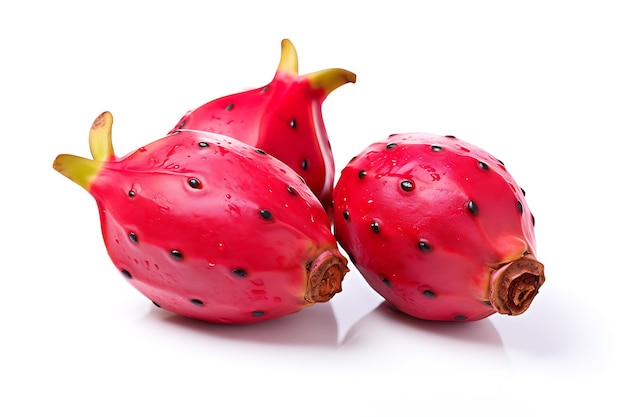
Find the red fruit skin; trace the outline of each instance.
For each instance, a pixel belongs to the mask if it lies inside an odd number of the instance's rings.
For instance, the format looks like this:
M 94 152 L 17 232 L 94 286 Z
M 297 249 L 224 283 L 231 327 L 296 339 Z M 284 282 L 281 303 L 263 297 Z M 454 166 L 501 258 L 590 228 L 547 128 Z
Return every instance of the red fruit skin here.
M 110 155 L 103 161 L 94 161 L 68 155 L 58 156 L 54 168 L 76 181 L 74 166 L 91 162 L 98 165 L 85 187 L 97 202 L 104 240 L 110 258 L 130 284 L 160 307 L 180 315 L 211 322 L 241 324 L 269 320 L 293 313 L 318 301 L 326 301 L 341 289 L 341 283 L 347 262 L 338 252 L 325 210 L 299 176 L 284 164 L 271 156 L 239 141 L 213 133 L 193 131 L 179 131 L 120 158 Z M 334 286 L 324 300 L 309 294 L 311 266 L 330 261 L 341 276 L 335 276 Z
M 298 63 L 295 49 L 290 41 L 286 39 L 282 42 L 281 61 L 272 81 L 265 86 L 215 99 L 186 114 L 169 133 L 182 128 L 220 133 L 242 141 L 254 147 L 264 150 L 287 164 L 305 179 L 308 185 L 326 208 L 329 208 L 335 177 L 335 168 L 331 146 L 322 116 L 322 103 L 333 90 L 346 83 L 355 82 L 356 76 L 351 72 L 337 68 L 333 68 L 303 75 L 298 74 Z
M 482 319 L 494 313 L 519 314 L 525 310 L 545 279 L 542 265 L 535 260 L 534 219 L 524 197 L 524 193 L 500 161 L 482 149 L 456 138 L 421 133 L 391 135 L 387 140 L 371 144 L 350 162 L 342 171 L 334 191 L 335 235 L 371 287 L 398 309 L 417 318 L 446 321 L 470 321 Z M 525 306 L 502 307 L 495 293 L 500 290 L 507 294 L 508 288 L 495 289 L 496 281 L 511 264 L 507 273 L 516 274 L 516 289 L 509 292 L 510 302 L 519 303 L 525 297 Z

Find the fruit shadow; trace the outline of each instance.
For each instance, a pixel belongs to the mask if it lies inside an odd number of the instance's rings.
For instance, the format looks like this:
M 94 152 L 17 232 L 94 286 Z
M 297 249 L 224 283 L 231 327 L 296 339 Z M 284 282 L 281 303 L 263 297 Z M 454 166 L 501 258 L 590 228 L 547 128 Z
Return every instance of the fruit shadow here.
M 489 319 L 462 323 L 458 322 L 428 321 L 412 317 L 395 309 L 390 303 L 383 301 L 348 330 L 340 343 L 347 348 L 368 344 L 374 344 L 387 351 L 407 350 L 413 354 L 419 350 L 431 351 L 434 355 L 444 355 L 448 354 L 458 357 L 460 351 L 466 355 L 481 356 L 490 361 L 500 361 L 504 364 L 510 364 L 502 339 L 497 329 Z
M 255 343 L 291 345 L 324 346 L 336 346 L 338 325 L 330 303 L 318 303 L 293 314 L 279 318 L 263 322 L 248 324 L 223 324 L 211 323 L 188 318 L 165 311 L 156 309 L 151 310 L 150 316 L 154 317 L 163 322 L 197 333 L 203 334 L 212 337 Z

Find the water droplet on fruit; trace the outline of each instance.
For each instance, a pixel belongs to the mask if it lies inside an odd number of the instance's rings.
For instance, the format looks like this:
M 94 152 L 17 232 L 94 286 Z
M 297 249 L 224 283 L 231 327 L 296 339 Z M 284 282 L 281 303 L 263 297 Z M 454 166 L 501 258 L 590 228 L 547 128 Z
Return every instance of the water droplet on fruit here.
M 444 149 L 441 146 L 437 145 L 431 145 L 431 150 L 435 152 L 440 152 Z
M 187 120 L 182 120 L 179 124 L 177 128 L 178 129 L 182 129 L 185 125 Z
M 295 129 L 296 127 L 296 119 L 294 118 L 295 119 L 291 119 L 289 124 L 290 128 L 291 128 Z
M 204 148 L 209 147 L 209 143 L 204 141 L 202 141 L 198 143 L 198 145 L 200 148 Z
M 133 191 L 132 189 L 128 191 L 128 196 L 132 198 L 133 197 L 135 197 L 136 193 L 134 189 Z
M 130 232 L 128 236 L 129 236 L 130 241 L 134 243 L 138 243 L 138 239 L 137 235 L 133 232 Z
M 392 149 L 398 146 L 396 145 L 398 144 L 391 142 L 393 143 L 388 143 L 386 146 L 387 149 Z
M 289 185 L 287 186 L 287 190 L 291 195 L 296 196 L 298 195 L 296 189 L 293 187 Z
M 478 161 L 478 167 L 481 169 L 485 170 L 489 170 L 489 166 L 484 162 L 480 161 Z
M 362 179 L 367 175 L 367 174 L 366 170 L 360 170 L 358 174 L 359 178 Z
M 262 155 L 266 155 L 267 154 L 264 150 L 260 149 L 255 149 L 256 152 Z
M 221 251 L 225 251 L 226 249 L 225 244 L 223 243 L 219 243 L 218 246 L 218 250 Z
M 348 210 L 344 210 L 343 212 L 343 216 L 346 221 L 349 221 L 350 219 L 350 214 Z
M 171 257 L 177 260 L 182 260 L 183 256 L 181 252 L 178 250 L 171 250 L 170 253 Z
M 380 233 L 381 226 L 380 225 L 379 221 L 374 221 L 370 223 L 370 227 L 373 232 L 376 233 Z
M 273 217 L 270 211 L 265 209 L 261 209 L 259 212 L 260 215 L 263 219 L 268 220 L 272 220 L 273 218 Z
M 195 305 L 198 306 L 202 306 L 204 305 L 203 301 L 202 301 L 198 299 L 191 299 L 190 302 Z

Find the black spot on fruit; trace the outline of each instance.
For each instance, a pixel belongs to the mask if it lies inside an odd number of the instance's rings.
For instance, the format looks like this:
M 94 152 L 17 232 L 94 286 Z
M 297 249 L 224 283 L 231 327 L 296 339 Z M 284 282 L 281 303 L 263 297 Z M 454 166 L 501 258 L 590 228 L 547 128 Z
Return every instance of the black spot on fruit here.
M 247 277 L 248 274 L 247 273 L 244 269 L 238 268 L 232 270 L 232 273 L 237 276 L 242 278 Z
M 138 238 L 136 234 L 137 233 L 131 232 L 130 231 L 129 235 L 128 235 L 131 242 L 136 244 L 137 242 L 138 244 Z
M 478 214 L 478 207 L 476 203 L 474 201 L 470 200 L 467 204 L 467 208 L 471 215 L 476 215 Z
M 234 103 L 229 103 L 225 108 L 226 111 L 231 111 L 234 107 L 235 106 Z
M 404 191 L 409 192 L 414 190 L 415 186 L 412 180 L 402 180 L 400 183 L 401 189 Z
M 362 179 L 367 175 L 367 174 L 366 170 L 360 170 L 358 173 L 359 178 Z
M 456 136 L 452 135 L 445 135 L 445 137 L 449 138 L 456 139 Z
M 291 119 L 289 123 L 289 127 L 293 129 L 295 129 L 297 125 L 295 117 L 294 119 Z
M 128 196 L 131 197 L 131 198 L 136 196 L 136 194 L 135 190 L 132 190 L 132 189 L 128 191 Z
M 260 216 L 264 219 L 267 220 L 271 220 L 273 219 L 273 215 L 272 214 L 269 210 L 263 209 L 262 208 L 259 212 Z
M 204 141 L 202 141 L 198 143 L 198 145 L 200 148 L 204 148 L 209 147 L 209 143 Z
M 309 164 L 307 159 L 303 159 L 301 163 L 301 167 L 303 170 L 307 170 Z
M 190 302 L 195 305 L 198 306 L 202 306 L 204 305 L 203 301 L 202 301 L 198 299 L 191 299 Z
M 458 315 L 454 317 L 454 320 L 457 321 L 463 321 L 467 319 L 467 317 L 463 315 Z
M 373 232 L 377 234 L 380 233 L 381 227 L 380 223 L 378 221 L 374 221 L 370 223 L 370 227 Z
M 256 152 L 260 154 L 265 155 L 267 154 L 264 150 L 260 149 L 255 149 Z
M 177 260 L 182 260 L 183 258 L 183 254 L 178 250 L 171 250 L 170 253 L 171 257 Z
M 398 144 L 391 142 L 393 143 L 388 143 L 385 148 L 390 150 L 398 146 L 396 145 Z
M 533 214 L 531 212 L 531 219 L 533 227 L 535 226 L 535 218 Z
M 131 274 L 128 270 L 124 269 L 122 270 L 121 271 L 122 275 L 127 279 L 132 279 L 132 275 Z
M 343 216 L 346 221 L 349 221 L 350 219 L 350 214 L 348 210 L 344 210 L 343 212 Z
M 489 166 L 484 162 L 480 161 L 478 161 L 478 167 L 483 170 L 489 170 Z
M 392 285 L 392 284 L 387 278 L 383 277 L 382 280 L 383 284 L 388 287 L 391 287 Z
M 292 186 L 288 185 L 287 188 L 288 193 L 294 196 L 298 196 L 297 190 Z
M 418 243 L 418 248 L 423 252 L 428 252 L 432 251 L 432 248 L 428 242 L 424 240 L 420 240 Z
M 424 290 L 422 294 L 427 298 L 434 299 L 432 298 L 436 298 L 436 294 L 432 291 L 428 290 Z
M 154 301 L 151 302 L 158 308 L 161 308 L 161 306 L 157 303 Z
M 187 121 L 188 120 L 182 120 L 177 127 L 177 129 L 182 129 L 185 125 Z
M 522 203 L 518 200 L 516 203 L 517 207 L 517 211 L 518 210 L 520 214 L 523 214 L 523 210 L 524 211 Z
M 200 180 L 194 177 L 195 178 L 192 178 L 188 179 L 188 185 L 192 188 L 197 189 L 201 188 L 201 184 Z
M 264 93 L 268 91 L 270 87 L 269 86 L 268 84 L 267 86 L 266 86 L 261 89 L 261 93 Z
M 252 316 L 256 317 L 260 317 L 265 315 L 265 312 L 260 310 L 256 310 L 251 313 Z

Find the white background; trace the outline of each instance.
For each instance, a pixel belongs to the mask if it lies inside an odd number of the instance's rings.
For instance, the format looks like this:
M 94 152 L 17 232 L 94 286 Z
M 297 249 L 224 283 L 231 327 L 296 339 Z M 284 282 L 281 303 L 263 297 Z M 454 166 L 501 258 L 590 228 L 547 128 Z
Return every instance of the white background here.
M 624 335 L 624 158 L 626 81 L 624 12 L 618 1 L 391 1 L 168 1 L 56 1 L 3 2 L 0 9 L 1 262 L 0 416 L 63 415 L 185 415 L 516 416 L 578 413 L 608 416 L 623 415 Z M 493 316 L 476 323 L 428 323 L 389 313 L 354 268 L 345 278 L 344 290 L 331 301 L 281 319 L 252 326 L 220 326 L 191 321 L 160 311 L 125 282 L 109 261 L 101 238 L 95 201 L 83 190 L 50 168 L 57 153 L 89 154 L 87 136 L 92 120 L 105 109 L 114 114 L 113 140 L 118 156 L 163 136 L 185 112 L 219 96 L 266 84 L 273 77 L 284 37 L 291 39 L 299 52 L 301 74 L 335 66 L 355 71 L 358 81 L 333 91 L 324 104 L 324 116 L 339 171 L 361 148 L 392 133 L 416 131 L 453 135 L 482 147 L 501 159 L 524 189 L 535 216 L 539 258 L 546 266 L 546 283 L 528 311 L 519 317 Z

